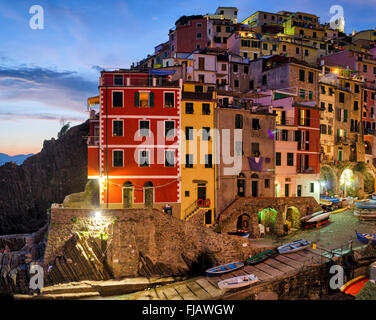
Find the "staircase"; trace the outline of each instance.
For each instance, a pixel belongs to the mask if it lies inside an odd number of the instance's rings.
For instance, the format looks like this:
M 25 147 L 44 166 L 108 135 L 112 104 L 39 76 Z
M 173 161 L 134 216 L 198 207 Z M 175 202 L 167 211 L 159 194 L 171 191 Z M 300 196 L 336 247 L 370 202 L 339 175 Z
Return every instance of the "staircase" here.
M 209 208 L 210 208 L 210 205 L 208 206 L 204 204 L 201 206 L 197 205 L 197 201 L 194 201 L 186 210 L 185 208 L 184 215 L 184 220 L 187 221 L 197 213 L 200 209 Z M 205 199 L 208 200 L 210 199 Z

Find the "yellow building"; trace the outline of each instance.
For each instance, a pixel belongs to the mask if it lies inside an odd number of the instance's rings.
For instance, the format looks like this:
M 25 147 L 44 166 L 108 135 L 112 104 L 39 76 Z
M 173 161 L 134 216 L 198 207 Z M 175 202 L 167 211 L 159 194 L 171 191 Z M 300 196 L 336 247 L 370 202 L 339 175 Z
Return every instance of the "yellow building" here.
M 216 106 L 216 92 L 209 92 L 205 84 L 197 82 L 187 82 L 183 84 L 181 119 L 182 136 L 181 165 L 181 219 L 185 220 L 196 219 L 201 220 L 203 224 L 209 226 L 214 224 L 215 205 L 216 201 L 215 197 L 216 165 L 215 160 L 216 156 L 214 147 L 215 137 L 213 130 L 215 128 L 214 117 L 214 109 Z

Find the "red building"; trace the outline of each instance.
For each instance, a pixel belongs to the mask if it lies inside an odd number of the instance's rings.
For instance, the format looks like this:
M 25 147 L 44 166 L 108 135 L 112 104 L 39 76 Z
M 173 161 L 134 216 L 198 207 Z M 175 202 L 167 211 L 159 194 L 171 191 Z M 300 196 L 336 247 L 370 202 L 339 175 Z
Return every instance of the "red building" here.
M 192 16 L 188 17 L 182 16 L 176 23 L 174 29 L 170 30 L 169 35 L 170 57 L 173 57 L 177 52 L 181 53 L 182 52 L 189 53 L 197 49 L 202 49 L 207 47 L 207 19 L 202 16 Z
M 99 111 L 97 115 L 92 114 L 88 154 L 88 179 L 100 179 L 100 206 L 112 208 L 147 207 L 163 208 L 168 203 L 176 214 L 180 216 L 179 148 L 181 83 L 171 82 L 167 71 L 132 72 L 127 70 L 110 71 L 101 71 L 99 90 Z

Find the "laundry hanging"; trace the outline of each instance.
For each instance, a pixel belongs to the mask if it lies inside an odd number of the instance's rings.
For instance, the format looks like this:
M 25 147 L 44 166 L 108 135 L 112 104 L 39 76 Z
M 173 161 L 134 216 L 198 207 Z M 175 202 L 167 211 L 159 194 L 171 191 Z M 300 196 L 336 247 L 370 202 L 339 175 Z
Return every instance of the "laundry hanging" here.
M 252 171 L 256 171 L 261 172 L 263 169 L 263 157 L 258 158 L 254 157 L 248 157 L 249 164 L 251 172 Z

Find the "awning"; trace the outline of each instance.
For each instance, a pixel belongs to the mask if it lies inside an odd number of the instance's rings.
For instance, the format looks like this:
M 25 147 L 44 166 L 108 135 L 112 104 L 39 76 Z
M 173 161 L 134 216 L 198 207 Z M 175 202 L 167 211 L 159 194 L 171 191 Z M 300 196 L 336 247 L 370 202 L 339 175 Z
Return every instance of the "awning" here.
M 161 70 L 151 69 L 149 72 L 150 75 L 162 76 L 166 76 L 174 74 L 177 71 L 175 70 Z
M 99 105 L 99 96 L 95 96 L 97 97 L 92 97 L 88 98 L 88 105 L 91 106 L 95 105 Z

